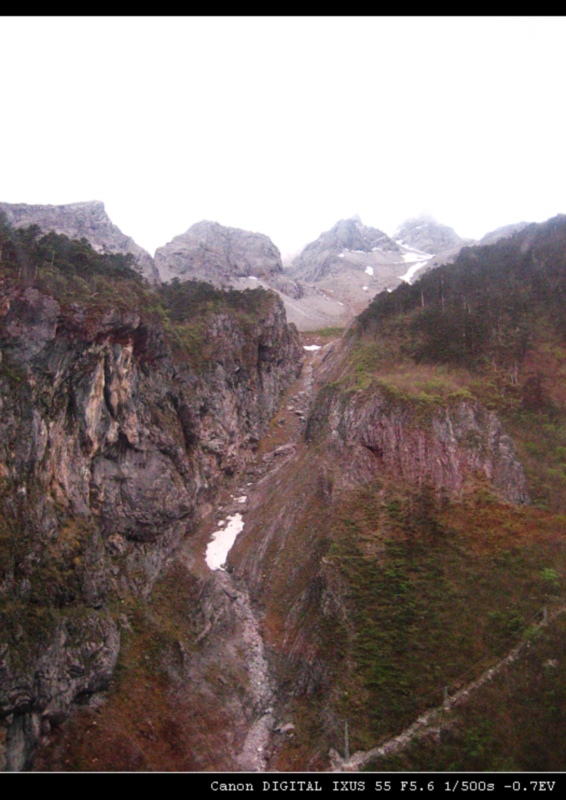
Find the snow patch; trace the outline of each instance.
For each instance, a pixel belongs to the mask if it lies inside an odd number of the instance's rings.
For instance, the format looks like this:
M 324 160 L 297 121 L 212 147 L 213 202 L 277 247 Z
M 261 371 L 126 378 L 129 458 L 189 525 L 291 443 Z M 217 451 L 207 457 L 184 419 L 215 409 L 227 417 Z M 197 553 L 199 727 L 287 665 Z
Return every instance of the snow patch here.
M 338 254 L 339 259 L 340 258 L 344 258 L 345 257 L 344 254 L 345 253 L 342 253 Z
M 429 254 L 425 254 L 419 251 L 411 251 L 403 254 L 402 258 L 405 263 L 413 263 L 419 261 L 428 261 L 433 257 Z
M 244 529 L 244 523 L 241 513 L 236 513 L 226 519 L 226 528 L 215 531 L 212 535 L 212 539 L 208 544 L 205 557 L 208 567 L 213 571 L 222 569 L 228 554 L 235 541 L 236 537 Z
M 308 351 L 315 351 L 322 348 L 321 347 L 321 346 L 315 344 L 311 345 L 306 345 L 302 348 Z
M 259 280 L 256 276 L 250 275 L 251 276 L 247 276 L 252 280 L 257 280 L 255 281 Z
M 425 265 L 423 261 L 422 263 L 417 263 L 410 267 L 404 275 L 398 277 L 402 280 L 411 285 L 411 280 L 417 271 Z
M 365 292 L 367 292 L 369 288 L 368 286 L 362 286 L 362 290 Z
M 374 275 L 374 271 L 373 267 L 369 266 L 366 266 L 365 270 L 365 274 L 372 276 Z

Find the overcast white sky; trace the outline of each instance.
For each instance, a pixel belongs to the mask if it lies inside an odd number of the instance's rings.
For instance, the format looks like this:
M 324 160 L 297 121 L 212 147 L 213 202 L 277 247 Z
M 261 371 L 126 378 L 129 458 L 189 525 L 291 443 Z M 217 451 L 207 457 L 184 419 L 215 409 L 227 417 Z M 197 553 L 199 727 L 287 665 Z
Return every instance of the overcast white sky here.
M 464 236 L 477 237 L 498 226 L 522 220 L 541 221 L 566 210 L 566 46 L 566 18 L 488 18 L 270 17 L 12 18 L 0 18 L 1 121 L 0 130 L 0 201 L 55 204 L 101 199 L 114 223 L 151 252 L 202 218 L 267 234 L 285 254 L 316 238 L 341 218 L 359 214 L 364 223 L 390 232 L 406 218 L 426 212 Z

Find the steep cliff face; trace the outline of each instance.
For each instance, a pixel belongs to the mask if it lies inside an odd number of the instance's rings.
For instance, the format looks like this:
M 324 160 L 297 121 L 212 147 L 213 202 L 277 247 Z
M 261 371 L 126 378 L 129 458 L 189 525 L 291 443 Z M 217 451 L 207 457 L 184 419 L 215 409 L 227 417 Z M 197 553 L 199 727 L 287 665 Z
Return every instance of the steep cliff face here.
M 505 501 L 524 504 L 529 498 L 525 476 L 512 441 L 493 412 L 486 411 L 478 402 L 453 400 L 438 408 L 424 408 L 417 403 L 398 399 L 384 389 L 374 388 L 354 394 L 335 391 L 331 388 L 322 392 L 307 425 L 306 440 L 315 443 L 325 440 L 343 465 L 341 481 L 354 483 L 362 479 L 369 479 L 383 471 L 401 481 L 420 487 L 428 485 L 453 497 L 459 495 L 467 485 L 480 475 L 487 479 Z
M 192 530 L 199 508 L 210 502 L 221 478 L 241 468 L 248 461 L 284 390 L 300 370 L 302 354 L 295 331 L 286 325 L 283 306 L 275 296 L 263 293 L 257 312 L 239 316 L 228 309 L 208 315 L 201 331 L 211 357 L 191 368 L 189 359 L 173 355 L 160 322 L 140 311 L 112 309 L 96 312 L 78 304 L 66 306 L 32 286 L 4 284 L 1 301 L 0 340 L 2 359 L 0 366 L 0 461 L 2 522 L 0 528 L 0 715 L 9 721 L 6 762 L 9 770 L 25 767 L 38 740 L 67 714 L 72 703 L 108 685 L 120 646 L 120 603 L 130 595 L 146 595 L 171 554 Z
M 52 231 L 74 239 L 84 238 L 99 252 L 131 254 L 134 259 L 134 265 L 138 272 L 149 280 L 154 282 L 160 279 L 150 255 L 131 238 L 125 235 L 117 226 L 112 223 L 105 210 L 104 204 L 98 200 L 60 205 L 35 205 L 0 203 L 0 212 L 4 212 L 10 224 L 17 228 L 22 228 L 36 225 L 44 232 Z
M 321 567 L 319 553 L 329 545 L 316 516 L 333 513 L 330 509 L 360 487 L 384 481 L 401 492 L 431 493 L 438 498 L 458 501 L 481 486 L 489 486 L 491 492 L 505 503 L 524 505 L 530 502 L 527 482 L 513 442 L 496 415 L 470 399 L 450 399 L 446 403 L 429 405 L 392 394 L 390 390 L 374 386 L 365 390 L 345 390 L 327 379 L 339 373 L 348 349 L 332 346 L 318 358 L 319 389 L 314 394 L 304 433 L 304 439 L 277 470 L 266 478 L 258 499 L 257 529 L 253 502 L 244 537 L 236 544 L 231 558 L 243 567 L 248 580 L 264 602 L 268 602 L 265 587 L 273 588 L 273 584 L 265 581 L 265 571 L 274 568 L 271 560 L 288 548 L 287 541 L 305 535 L 304 561 L 293 572 L 308 573 L 309 558 L 313 557 L 311 583 Z M 282 569 L 276 583 L 281 584 L 293 579 Z M 308 524 L 321 533 L 321 537 L 307 535 Z M 341 605 L 335 597 L 327 603 Z M 291 510 L 286 499 L 294 497 Z M 249 548 L 255 534 L 260 538 Z

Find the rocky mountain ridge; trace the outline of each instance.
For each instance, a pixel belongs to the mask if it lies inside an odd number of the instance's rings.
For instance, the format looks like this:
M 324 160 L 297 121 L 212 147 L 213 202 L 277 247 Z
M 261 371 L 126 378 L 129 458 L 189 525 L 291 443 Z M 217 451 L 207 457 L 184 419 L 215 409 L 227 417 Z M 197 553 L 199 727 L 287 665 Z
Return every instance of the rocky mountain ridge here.
M 176 278 L 180 280 L 205 280 L 218 287 L 253 288 L 255 284 L 270 287 L 292 297 L 300 297 L 300 288 L 284 274 L 280 252 L 267 236 L 221 225 L 215 222 L 201 221 L 155 252 L 155 264 L 162 281 L 168 281 Z
M 302 298 L 298 303 L 288 304 L 288 314 L 301 330 L 327 325 L 344 326 L 363 310 L 376 294 L 384 290 L 392 291 L 401 281 L 410 282 L 436 258 L 430 248 L 433 244 L 441 245 L 448 241 L 457 242 L 459 237 L 449 229 L 430 221 L 423 223 L 409 223 L 404 229 L 408 239 L 415 235 L 415 241 L 430 247 L 426 251 L 399 238 L 393 239 L 378 229 L 365 226 L 357 216 L 339 222 L 303 249 L 289 267 L 289 273 L 302 287 Z M 309 315 L 316 319 L 316 323 L 308 323 Z
M 412 281 L 426 269 L 453 260 L 463 246 L 473 244 L 472 240 L 462 239 L 450 228 L 425 217 L 406 220 L 392 239 L 379 229 L 364 225 L 358 217 L 339 221 L 316 240 L 306 245 L 287 268 L 283 267 L 279 250 L 267 236 L 202 220 L 157 250 L 153 258 L 130 238 L 124 235 L 109 219 L 101 202 L 92 201 L 58 206 L 0 203 L 0 209 L 14 226 L 21 227 L 36 224 L 45 232 L 50 230 L 75 238 L 83 237 L 100 252 L 106 251 L 133 255 L 136 270 L 151 282 L 178 280 L 204 280 L 215 286 L 242 290 L 261 287 L 270 289 L 279 294 L 285 306 L 288 318 L 301 330 L 313 330 L 327 326 L 345 327 L 378 292 L 395 288 L 402 281 Z M 519 226 L 507 226 L 484 237 L 482 244 L 492 243 L 516 230 Z
M 313 242 L 307 245 L 293 261 L 289 271 L 296 278 L 310 282 L 317 282 L 331 273 L 343 270 L 344 264 L 338 259 L 343 258 L 343 250 L 367 254 L 377 250 L 384 252 L 399 253 L 400 249 L 398 244 L 381 231 L 375 228 L 364 226 L 359 217 L 338 221 L 329 231 L 323 233 Z
M 9 223 L 17 228 L 28 227 L 36 224 L 44 233 L 51 231 L 76 239 L 84 238 L 99 252 L 105 252 L 129 254 L 133 256 L 135 269 L 151 282 L 159 281 L 159 276 L 151 256 L 131 238 L 122 233 L 120 229 L 112 223 L 105 210 L 104 203 L 97 201 L 87 201 L 61 205 L 37 205 L 0 203 L 0 212 L 5 214 Z

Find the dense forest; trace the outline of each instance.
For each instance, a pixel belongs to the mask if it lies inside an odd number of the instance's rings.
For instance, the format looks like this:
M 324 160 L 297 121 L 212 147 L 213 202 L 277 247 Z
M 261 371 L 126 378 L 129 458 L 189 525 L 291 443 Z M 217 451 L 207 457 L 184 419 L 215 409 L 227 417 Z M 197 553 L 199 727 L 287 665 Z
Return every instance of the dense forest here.
M 410 340 L 403 351 L 417 362 L 458 365 L 476 369 L 489 362 L 507 368 L 523 363 L 530 347 L 537 335 L 537 327 L 541 317 L 566 340 L 566 248 L 566 216 L 558 216 L 542 226 L 531 225 L 513 237 L 503 239 L 490 246 L 463 248 L 453 264 L 442 266 L 427 273 L 413 285 L 404 284 L 392 293 L 382 292 L 358 319 L 362 330 L 384 333 L 395 320 L 407 315 Z

